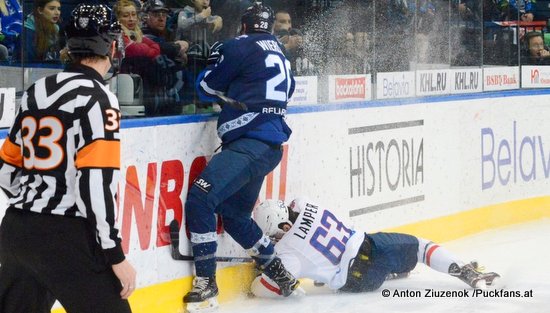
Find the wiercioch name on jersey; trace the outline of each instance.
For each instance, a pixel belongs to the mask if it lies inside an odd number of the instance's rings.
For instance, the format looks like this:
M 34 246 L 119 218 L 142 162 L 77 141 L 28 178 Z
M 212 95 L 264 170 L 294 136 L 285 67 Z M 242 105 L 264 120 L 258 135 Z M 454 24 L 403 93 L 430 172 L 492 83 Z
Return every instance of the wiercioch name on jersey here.
M 260 40 L 255 43 L 257 44 L 265 51 L 270 51 L 277 52 L 283 55 L 284 55 L 279 45 L 276 41 L 272 40 Z

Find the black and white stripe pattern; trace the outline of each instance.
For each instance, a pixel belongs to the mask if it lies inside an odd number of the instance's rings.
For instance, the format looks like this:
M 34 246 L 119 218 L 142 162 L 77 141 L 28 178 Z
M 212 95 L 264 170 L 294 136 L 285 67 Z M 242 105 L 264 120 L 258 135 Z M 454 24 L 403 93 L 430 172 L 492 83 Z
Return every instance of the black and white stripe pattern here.
M 38 121 L 45 117 L 55 117 L 63 126 L 62 136 L 57 142 L 63 150 L 63 158 L 56 166 L 48 169 L 18 167 L 0 158 L 0 187 L 8 194 L 10 207 L 38 213 L 87 218 L 96 229 L 98 234 L 98 239 L 104 250 L 120 246 L 118 230 L 115 225 L 116 216 L 115 199 L 120 168 L 95 166 L 89 166 L 79 169 L 74 165 L 78 151 L 98 140 L 120 141 L 119 129 L 107 130 L 105 126 L 112 122 L 113 116 L 109 116 L 106 111 L 119 113 L 118 100 L 100 81 L 85 73 L 62 72 L 36 81 L 23 95 L 20 109 L 7 139 L 20 148 L 22 158 L 46 158 L 49 150 L 39 143 L 40 136 L 47 137 L 54 131 L 39 127 L 31 141 L 35 151 L 35 156 L 29 156 L 30 151 L 21 138 L 27 136 L 28 130 L 21 127 L 24 118 L 31 117 Z

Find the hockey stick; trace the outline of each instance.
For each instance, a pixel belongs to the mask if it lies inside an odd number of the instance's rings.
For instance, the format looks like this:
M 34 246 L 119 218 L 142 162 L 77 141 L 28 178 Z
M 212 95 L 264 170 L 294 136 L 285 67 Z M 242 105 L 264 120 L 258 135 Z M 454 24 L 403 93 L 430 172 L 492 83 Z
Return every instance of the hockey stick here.
M 220 98 L 222 101 L 221 105 L 228 105 L 235 109 L 244 111 L 248 111 L 248 108 L 246 104 L 233 99 L 226 96 L 222 93 L 220 92 L 216 92 L 216 96 Z
M 195 260 L 193 256 L 186 255 L 182 255 L 179 250 L 179 224 L 177 220 L 172 220 L 169 225 L 171 246 L 171 256 L 174 260 L 191 261 Z M 253 259 L 249 257 L 216 257 L 216 261 L 221 262 L 227 262 L 242 263 L 253 262 Z

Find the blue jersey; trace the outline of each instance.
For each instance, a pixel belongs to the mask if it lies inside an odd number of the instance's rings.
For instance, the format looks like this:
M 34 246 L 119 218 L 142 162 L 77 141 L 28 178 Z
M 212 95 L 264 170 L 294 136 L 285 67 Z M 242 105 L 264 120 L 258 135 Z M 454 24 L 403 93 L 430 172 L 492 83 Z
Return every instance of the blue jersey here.
M 218 134 L 224 143 L 230 142 L 241 137 L 255 138 L 270 143 L 279 144 L 287 140 L 291 132 L 284 120 L 287 103 L 294 91 L 295 82 L 290 69 L 290 64 L 284 55 L 277 40 L 273 35 L 266 33 L 252 33 L 237 37 L 224 43 L 220 51 L 220 56 L 215 66 L 205 72 L 204 78 L 198 82 L 199 92 L 210 96 L 221 94 L 245 104 L 249 107 L 247 111 L 236 109 L 227 105 L 224 106 L 218 120 Z
M 513 18 L 514 15 L 528 13 L 533 13 L 533 12 L 535 8 L 533 3 L 537 1 L 529 0 L 499 0 L 499 4 L 501 8 L 505 9 L 509 7 L 510 11 L 510 15 L 511 13 Z
M 17 0 L 8 0 L 4 2 L 6 3 L 7 13 L 5 16 L 0 10 L 0 33 L 6 36 L 5 41 L 11 42 L 15 42 L 22 31 L 22 24 L 23 16 L 21 7 Z

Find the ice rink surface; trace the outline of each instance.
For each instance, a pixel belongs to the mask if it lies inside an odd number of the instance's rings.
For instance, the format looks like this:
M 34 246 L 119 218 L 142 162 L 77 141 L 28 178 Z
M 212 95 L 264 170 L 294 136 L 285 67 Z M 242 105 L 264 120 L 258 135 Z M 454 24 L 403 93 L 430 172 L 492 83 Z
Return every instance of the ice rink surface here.
M 386 281 L 379 290 L 370 293 L 352 294 L 334 293 L 325 287 L 315 287 L 310 281 L 302 284 L 307 293 L 304 297 L 277 300 L 246 298 L 220 304 L 219 313 L 302 313 L 307 312 L 324 313 L 406 312 L 410 313 L 423 312 L 468 313 L 472 312 L 527 313 L 550 312 L 550 219 L 544 219 L 492 230 L 443 244 L 466 262 L 477 260 L 489 271 L 498 272 L 502 277 L 498 286 L 494 289 L 488 289 L 492 294 L 474 296 L 473 290 L 458 279 L 434 271 L 420 263 L 408 278 Z M 445 298 L 426 297 L 426 289 L 432 289 L 437 292 L 454 291 L 467 291 L 467 296 Z M 394 296 L 395 291 L 403 293 L 420 292 L 421 296 Z M 382 297 L 383 289 L 389 290 L 390 297 Z M 519 297 L 509 297 L 509 294 L 519 295 Z

